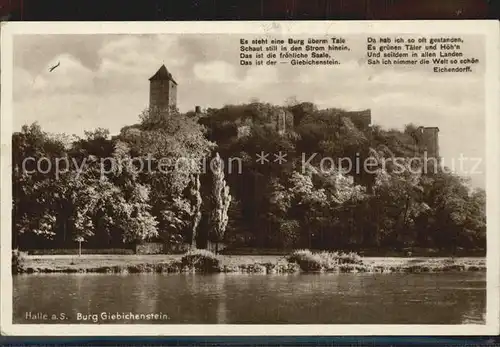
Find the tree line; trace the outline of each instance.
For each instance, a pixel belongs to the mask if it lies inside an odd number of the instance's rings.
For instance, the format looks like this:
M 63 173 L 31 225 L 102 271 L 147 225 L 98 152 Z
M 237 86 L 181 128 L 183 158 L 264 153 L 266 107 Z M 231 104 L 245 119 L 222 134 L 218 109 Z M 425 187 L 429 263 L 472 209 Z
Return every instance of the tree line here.
M 125 127 L 114 137 L 105 129 L 88 130 L 83 138 L 44 132 L 38 124 L 26 125 L 13 135 L 12 161 L 13 197 L 13 246 L 23 249 L 75 247 L 77 238 L 83 238 L 87 248 L 117 248 L 148 241 L 189 244 L 203 249 L 209 241 L 235 248 L 242 247 L 284 249 L 300 248 L 321 249 L 363 249 L 420 247 L 453 250 L 485 249 L 486 243 L 485 191 L 481 189 L 471 189 L 464 178 L 439 167 L 423 173 L 423 164 L 410 160 L 423 154 L 423 149 L 415 140 L 416 125 L 410 124 L 403 130 L 359 127 L 342 109 L 319 109 L 311 103 L 295 103 L 279 106 L 257 102 L 206 110 L 201 114 L 145 110 L 141 115 L 139 123 Z M 36 167 L 39 158 L 46 158 L 44 165 L 60 163 L 85 163 L 85 169 L 42 172 Z M 371 172 L 333 165 L 325 171 L 323 163 L 340 163 L 347 158 L 352 163 L 370 161 Z M 284 132 L 277 123 L 283 114 L 291 120 Z M 269 162 L 263 163 L 256 160 L 260 153 L 269 153 Z M 274 161 L 274 154 L 287 154 L 281 162 Z M 209 160 L 209 170 L 203 170 L 203 160 Z M 237 167 L 229 165 L 229 158 L 236 158 Z M 149 170 L 138 169 L 146 160 Z M 178 166 L 179 161 L 195 164 Z

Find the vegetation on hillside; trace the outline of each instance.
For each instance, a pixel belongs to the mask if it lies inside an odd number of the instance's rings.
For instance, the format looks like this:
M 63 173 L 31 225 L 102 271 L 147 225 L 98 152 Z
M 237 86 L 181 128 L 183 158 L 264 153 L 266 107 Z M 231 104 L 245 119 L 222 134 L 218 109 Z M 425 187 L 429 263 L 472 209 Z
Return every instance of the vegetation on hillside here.
M 113 138 L 105 128 L 87 132 L 83 138 L 45 133 L 38 124 L 27 125 L 13 135 L 13 248 L 27 249 L 77 247 L 76 239 L 83 238 L 83 248 L 117 248 L 149 240 L 170 243 L 188 243 L 204 249 L 208 241 L 225 243 L 230 247 L 293 249 L 353 250 L 375 248 L 402 249 L 412 247 L 445 249 L 450 251 L 484 249 L 486 245 L 485 191 L 479 189 L 471 190 L 463 178 L 440 169 L 427 173 L 418 172 L 410 158 L 421 155 L 422 149 L 415 145 L 413 133 L 417 127 L 410 124 L 403 131 L 382 129 L 376 126 L 366 129 L 356 126 L 341 109 L 320 110 L 311 103 L 298 103 L 284 107 L 255 102 L 206 110 L 202 116 L 172 112 L 162 118 L 155 112 L 143 112 L 140 124 L 128 126 Z M 281 134 L 270 121 L 282 109 L 293 116 L 293 126 Z M 348 158 L 354 163 L 370 161 L 370 171 L 338 166 Z M 209 170 L 213 157 L 223 162 L 222 170 Z M 255 161 L 261 152 L 270 153 L 265 164 Z M 286 155 L 281 164 L 274 161 L 280 152 Z

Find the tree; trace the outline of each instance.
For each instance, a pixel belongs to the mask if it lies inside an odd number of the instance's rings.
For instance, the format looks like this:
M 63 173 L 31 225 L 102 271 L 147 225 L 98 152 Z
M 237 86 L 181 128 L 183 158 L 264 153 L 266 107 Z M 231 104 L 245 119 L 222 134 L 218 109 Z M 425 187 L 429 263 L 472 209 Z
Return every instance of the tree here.
M 293 210 L 290 212 L 299 219 L 301 223 L 301 228 L 304 233 L 303 240 L 309 249 L 313 247 L 313 239 L 317 236 L 322 219 L 327 200 L 327 196 L 325 190 L 314 186 L 313 177 L 313 173 L 310 169 L 304 174 L 297 172 L 293 172 L 289 180 L 289 184 L 291 185 L 289 192 L 292 196 L 292 202 Z
M 57 188 L 54 171 L 49 169 L 54 167 L 55 158 L 65 157 L 65 144 L 57 137 L 43 131 L 38 122 L 30 125 L 24 125 L 20 132 L 15 132 L 12 137 L 12 178 L 13 206 L 12 213 L 13 233 L 12 237 L 13 247 L 28 245 L 32 246 L 41 241 L 55 239 L 57 234 L 57 217 L 58 213 L 51 189 Z
M 289 248 L 296 245 L 300 239 L 300 230 L 301 226 L 299 222 L 296 218 L 298 216 L 291 216 L 290 211 L 292 203 L 293 194 L 282 185 L 277 178 L 272 178 L 268 186 L 269 193 L 266 199 L 266 203 L 265 210 L 268 212 L 264 215 L 266 219 L 265 223 L 267 226 L 267 236 L 271 245 L 284 248 Z
M 466 248 L 470 249 L 479 248 L 485 248 L 486 244 L 486 201 L 484 190 L 478 189 L 471 191 L 467 185 L 465 180 L 457 175 L 445 172 L 438 172 L 430 177 L 425 186 L 425 198 L 430 208 L 428 228 L 424 230 L 428 239 L 438 248 L 455 251 L 459 248 Z
M 190 226 L 191 232 L 191 247 L 196 248 L 197 235 L 197 231 L 202 215 L 201 211 L 202 203 L 202 199 L 200 190 L 201 186 L 199 174 L 194 174 L 189 188 L 189 194 L 190 198 L 191 208 L 190 215 L 191 213 L 192 222 Z
M 158 236 L 157 225 L 158 224 L 155 218 L 150 212 L 151 207 L 149 201 L 150 188 L 139 181 L 139 171 L 132 164 L 130 153 L 130 149 L 126 143 L 118 141 L 115 147 L 115 151 L 113 155 L 115 162 L 118 166 L 112 178 L 114 182 L 120 189 L 123 195 L 120 199 L 118 206 L 119 210 L 119 218 L 117 222 L 119 226 L 123 231 L 123 242 L 140 242 Z
M 249 229 L 250 229 L 243 213 L 241 201 L 237 200 L 233 198 L 229 207 L 228 212 L 228 223 L 225 234 L 225 240 L 228 244 L 236 246 L 247 246 L 253 241 L 252 237 L 253 235 Z
M 83 241 L 84 243 L 85 239 L 83 237 L 79 236 L 80 237 L 76 237 L 75 239 L 76 243 L 77 241 L 79 245 L 79 256 L 81 256 L 81 252 L 82 248 L 81 245 Z
M 158 227 L 164 240 L 190 240 L 192 245 L 196 240 L 196 232 L 200 218 L 201 197 L 198 192 L 200 187 L 199 176 L 201 172 L 203 160 L 215 145 L 205 138 L 205 129 L 194 118 L 181 114 L 177 110 L 173 109 L 166 113 L 147 109 L 142 114 L 140 124 L 122 129 L 120 139 L 129 145 L 133 154 L 136 158 L 146 162 L 148 166 L 139 177 L 140 182 L 150 187 L 149 201 L 151 206 L 151 212 L 158 222 Z
M 229 192 L 229 188 L 224 178 L 223 163 L 218 153 L 214 157 L 211 162 L 212 176 L 213 177 L 212 186 L 212 209 L 210 215 L 211 238 L 216 243 L 216 253 L 218 253 L 218 244 L 224 239 L 224 235 L 228 222 L 228 210 L 232 198 Z
M 422 169 L 422 165 L 416 165 L 404 158 L 395 157 L 392 152 L 384 148 L 378 151 L 372 150 L 371 153 L 378 166 L 375 177 L 375 182 L 371 199 L 372 203 L 377 204 L 376 223 L 376 243 L 382 242 L 385 246 L 398 247 L 414 245 L 417 233 L 416 226 L 417 219 L 428 211 L 429 207 L 424 200 L 424 193 Z
M 120 247 L 130 242 L 140 242 L 147 239 L 178 243 L 202 244 L 208 239 L 218 243 L 223 240 L 238 246 L 267 247 L 303 247 L 333 249 L 419 246 L 455 250 L 486 249 L 486 199 L 484 191 L 470 189 L 462 177 L 440 171 L 420 174 L 417 167 L 409 167 L 410 158 L 423 154 L 415 135 L 419 127 L 410 123 L 404 130 L 361 127 L 351 113 L 338 109 L 318 109 L 314 104 L 290 102 L 286 109 L 294 115 L 294 128 L 280 135 L 273 124 L 282 107 L 256 101 L 241 105 L 228 105 L 218 109 L 209 109 L 201 117 L 192 117 L 173 109 L 166 113 L 148 109 L 142 113 L 140 123 L 124 127 L 118 136 L 112 137 L 106 129 L 87 131 L 82 139 L 44 132 L 38 124 L 27 125 L 13 135 L 12 162 L 13 208 L 13 248 L 75 247 L 74 238 L 83 238 L 89 247 Z M 378 163 L 375 172 L 344 170 L 334 161 L 346 158 L 361 163 L 368 159 Z M 213 172 L 203 173 L 203 161 L 209 157 L 216 145 L 218 150 L 212 162 Z M 57 161 L 73 166 L 44 172 L 46 165 L 54 168 Z M 265 166 L 254 159 L 262 152 L 269 155 Z M 272 154 L 285 153 L 286 162 L 276 163 Z M 227 169 L 223 170 L 221 158 L 230 158 Z M 402 167 L 393 163 L 402 158 Z M 303 171 L 305 159 L 310 165 Z M 36 166 L 42 158 L 42 168 Z

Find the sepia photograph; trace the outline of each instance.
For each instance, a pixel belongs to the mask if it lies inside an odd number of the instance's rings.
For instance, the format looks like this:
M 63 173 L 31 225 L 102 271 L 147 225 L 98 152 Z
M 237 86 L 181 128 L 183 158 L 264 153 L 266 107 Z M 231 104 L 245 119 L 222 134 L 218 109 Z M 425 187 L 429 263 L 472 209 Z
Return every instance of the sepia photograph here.
M 434 334 L 497 334 L 499 329 L 498 206 L 498 109 L 498 22 L 435 22 L 380 22 L 124 23 L 10 23 L 2 27 L 2 230 L 2 331 L 13 334 L 193 334 Z

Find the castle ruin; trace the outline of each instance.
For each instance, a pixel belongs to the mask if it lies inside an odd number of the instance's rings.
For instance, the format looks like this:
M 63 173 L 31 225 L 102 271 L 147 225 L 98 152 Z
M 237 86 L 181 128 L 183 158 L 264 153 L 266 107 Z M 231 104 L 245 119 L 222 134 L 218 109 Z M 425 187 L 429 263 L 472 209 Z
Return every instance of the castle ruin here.
M 439 127 L 419 127 L 417 130 L 416 139 L 417 143 L 421 148 L 427 154 L 427 158 L 433 158 L 438 159 L 440 158 L 439 153 Z
M 171 74 L 163 64 L 156 73 L 149 79 L 150 83 L 150 95 L 149 97 L 150 109 L 162 111 L 168 111 L 177 106 L 177 83 Z M 439 160 L 439 128 L 435 127 L 418 127 L 415 139 L 415 144 L 421 147 L 427 154 L 427 158 L 435 158 Z M 293 114 L 286 110 L 282 109 L 270 115 L 269 123 L 281 134 L 294 127 L 294 118 Z M 372 118 L 370 109 L 362 111 L 357 111 L 344 113 L 342 116 L 347 117 L 360 129 L 370 129 Z M 243 136 L 248 135 L 249 129 L 249 125 L 241 125 L 238 130 L 239 136 Z M 195 113 L 200 115 L 201 111 L 199 106 L 195 106 Z
M 352 122 L 355 125 L 360 129 L 361 129 L 365 130 L 370 128 L 372 123 L 371 109 L 366 109 L 368 110 L 358 111 L 352 111 L 346 112 L 345 116 L 349 118 Z

